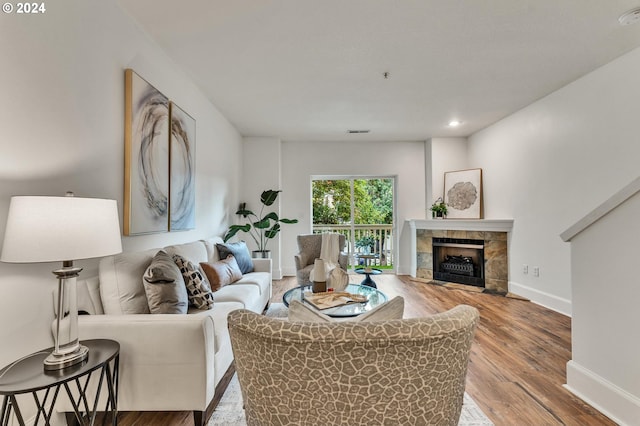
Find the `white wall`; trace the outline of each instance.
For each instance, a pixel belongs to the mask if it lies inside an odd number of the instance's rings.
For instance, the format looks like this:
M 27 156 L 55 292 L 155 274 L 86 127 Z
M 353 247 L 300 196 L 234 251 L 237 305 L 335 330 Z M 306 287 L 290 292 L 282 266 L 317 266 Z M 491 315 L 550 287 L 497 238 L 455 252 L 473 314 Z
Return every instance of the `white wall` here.
M 640 228 L 637 223 L 640 212 L 640 192 L 580 233 L 571 240 L 571 252 L 573 279 L 572 359 L 567 366 L 567 387 L 620 424 L 635 425 L 640 417 L 640 369 L 637 364 L 640 351 L 640 340 L 638 336 L 640 288 L 639 281 L 633 271 L 638 262 L 638 242 L 640 238 Z
M 425 142 L 282 142 L 282 195 L 281 212 L 286 217 L 299 219 L 298 224 L 284 226 L 281 233 L 282 261 L 284 275 L 295 275 L 295 267 L 293 258 L 297 250 L 296 235 L 310 233 L 312 229 L 311 200 L 311 176 L 324 175 L 396 176 L 397 196 L 396 234 L 400 236 L 404 235 L 405 220 L 425 216 Z M 410 250 L 408 238 L 402 237 L 399 243 L 398 272 L 408 274 L 410 270 Z
M 277 190 L 281 189 L 281 142 L 278 138 L 256 137 L 245 137 L 243 141 L 243 169 L 242 178 L 243 182 L 240 201 L 247 203 L 247 208 L 258 215 L 262 206 L 260 199 L 262 192 L 270 189 Z M 282 277 L 280 249 L 279 248 L 281 233 L 267 243 L 267 249 L 271 250 L 273 279 L 278 279 Z M 281 217 L 290 218 L 280 210 L 282 199 L 281 194 L 273 205 L 262 214 L 264 215 L 268 211 L 274 211 Z M 245 240 L 251 250 L 257 249 L 257 245 L 249 235 L 241 232 L 237 234 L 237 238 Z M 247 223 L 242 219 L 235 216 L 235 223 Z
M 188 241 L 224 232 L 238 204 L 241 145 L 240 135 L 175 64 L 111 1 L 69 0 L 48 5 L 46 14 L 37 16 L 0 15 L 0 52 L 2 59 L 0 70 L 0 126 L 2 130 L 0 164 L 0 242 L 3 234 L 11 195 L 63 195 L 68 189 L 80 196 L 116 199 L 122 213 L 124 144 L 124 68 L 132 68 L 196 119 L 197 127 L 196 230 L 123 238 L 124 251 L 128 251 Z M 30 352 L 52 345 L 50 326 L 53 317 L 52 296 L 55 280 L 51 272 L 58 264 L 30 265 L 0 264 L 0 367 Z M 79 262 L 86 268 L 80 277 L 87 277 L 96 272 L 96 261 Z
M 640 50 L 636 49 L 469 138 L 469 167 L 483 167 L 485 217 L 511 217 L 515 219 L 510 249 L 510 290 L 564 313 L 571 313 L 571 279 L 569 246 L 561 241 L 559 234 L 638 175 L 638 161 L 640 150 L 637 124 L 640 107 Z M 522 274 L 522 264 L 540 267 L 540 277 Z
M 444 199 L 444 173 L 451 171 L 464 170 L 468 168 L 468 143 L 467 138 L 431 138 L 427 143 L 427 147 L 431 149 L 431 162 L 426 165 L 426 170 L 431 170 L 431 197 L 427 196 L 427 210 L 438 198 L 441 197 Z M 430 210 L 425 213 L 427 218 L 432 216 Z M 426 192 L 429 193 L 429 187 Z

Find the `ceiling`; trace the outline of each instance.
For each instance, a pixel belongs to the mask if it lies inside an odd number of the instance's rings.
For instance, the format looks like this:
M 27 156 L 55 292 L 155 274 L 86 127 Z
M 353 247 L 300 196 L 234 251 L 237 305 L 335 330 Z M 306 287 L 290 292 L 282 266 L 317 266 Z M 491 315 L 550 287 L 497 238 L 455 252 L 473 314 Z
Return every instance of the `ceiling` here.
M 433 137 L 469 136 L 640 45 L 640 24 L 620 26 L 618 16 L 640 5 L 640 0 L 193 0 L 178 2 L 171 0 L 117 0 L 120 4 L 192 79 L 244 136 L 273 136 L 289 141 L 374 140 L 423 140 Z M 348 129 L 370 129 L 368 134 L 347 134 Z M 456 128 L 449 128 L 447 123 L 454 118 L 464 122 Z

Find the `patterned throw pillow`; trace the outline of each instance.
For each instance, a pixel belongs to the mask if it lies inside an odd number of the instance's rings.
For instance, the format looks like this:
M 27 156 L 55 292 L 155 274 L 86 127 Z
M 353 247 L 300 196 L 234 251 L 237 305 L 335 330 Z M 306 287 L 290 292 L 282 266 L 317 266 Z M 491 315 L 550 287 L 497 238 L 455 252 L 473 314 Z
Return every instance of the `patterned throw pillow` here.
M 177 254 L 173 254 L 173 260 L 180 270 L 184 279 L 187 291 L 189 303 L 192 306 L 198 309 L 212 309 L 214 302 L 213 295 L 208 281 L 205 275 L 201 272 L 200 268 L 190 261 Z
M 245 241 L 240 241 L 232 243 L 216 244 L 220 260 L 224 260 L 230 255 L 234 256 L 240 270 L 243 274 L 249 273 L 254 271 L 253 262 Z
M 240 280 L 243 275 L 239 268 L 236 260 L 233 255 L 229 255 L 226 259 L 215 262 L 207 263 L 205 262 L 199 263 L 205 273 L 211 286 L 211 290 L 215 292 L 224 286 Z
M 159 251 L 154 257 L 143 275 L 143 284 L 150 312 L 153 314 L 183 314 L 187 313 L 188 303 L 188 298 L 182 274 L 170 256 L 165 251 Z

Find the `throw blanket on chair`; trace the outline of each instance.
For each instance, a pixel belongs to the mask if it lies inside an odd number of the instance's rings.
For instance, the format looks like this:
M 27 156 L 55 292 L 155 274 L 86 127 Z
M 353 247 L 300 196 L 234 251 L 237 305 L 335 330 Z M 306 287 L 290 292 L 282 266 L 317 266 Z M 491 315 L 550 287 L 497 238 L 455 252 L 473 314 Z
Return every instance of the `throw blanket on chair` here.
M 317 262 L 325 264 L 323 269 L 321 265 L 315 264 L 321 268 L 314 266 L 310 273 L 310 280 L 319 282 L 328 281 L 333 281 L 337 284 L 335 281 L 342 281 L 336 278 L 344 273 L 346 276 L 346 272 L 341 269 L 338 262 L 340 250 L 339 243 L 339 234 L 335 233 L 323 233 L 322 237 L 320 258 L 323 262 Z M 335 278 L 332 280 L 329 278 Z

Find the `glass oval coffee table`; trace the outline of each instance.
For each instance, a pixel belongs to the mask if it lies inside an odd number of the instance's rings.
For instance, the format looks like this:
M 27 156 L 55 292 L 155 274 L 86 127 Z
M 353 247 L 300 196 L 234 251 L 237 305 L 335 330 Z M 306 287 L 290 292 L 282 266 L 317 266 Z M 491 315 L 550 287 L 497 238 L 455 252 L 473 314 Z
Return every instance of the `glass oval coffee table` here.
M 344 291 L 355 294 L 367 296 L 367 302 L 349 304 L 321 310 L 319 312 L 331 317 L 341 318 L 342 317 L 353 317 L 364 313 L 389 300 L 386 295 L 377 289 L 372 287 L 355 284 L 349 284 Z M 283 296 L 283 303 L 288 307 L 291 301 L 295 299 L 304 302 L 304 292 L 311 292 L 311 284 L 308 285 L 296 287 L 285 292 Z M 314 309 L 313 305 L 306 304 Z

